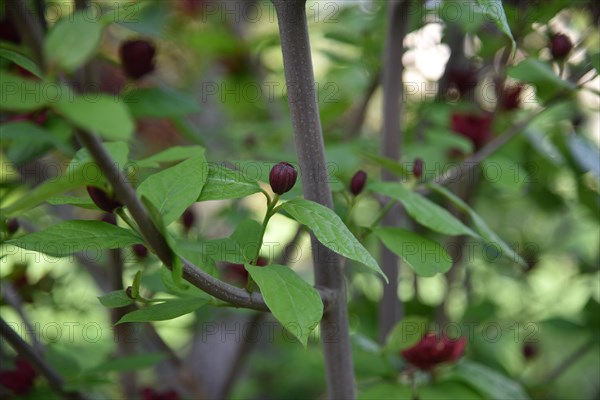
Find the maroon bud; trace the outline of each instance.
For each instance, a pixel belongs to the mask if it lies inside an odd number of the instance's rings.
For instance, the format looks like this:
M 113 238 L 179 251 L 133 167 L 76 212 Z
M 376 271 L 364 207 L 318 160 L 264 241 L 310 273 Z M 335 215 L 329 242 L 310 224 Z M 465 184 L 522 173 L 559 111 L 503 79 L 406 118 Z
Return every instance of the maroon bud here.
M 11 218 L 6 221 L 6 225 L 7 231 L 10 235 L 14 234 L 19 228 L 20 226 L 18 220 L 15 218 Z
M 223 266 L 222 271 L 222 278 L 227 282 L 239 286 L 244 287 L 247 283 L 249 275 L 243 264 L 232 263 L 228 263 Z
M 194 226 L 195 220 L 195 215 L 192 209 L 188 208 L 189 209 L 186 209 L 181 218 L 182 223 L 184 227 L 185 232 L 187 232 Z
M 128 286 L 125 291 L 126 295 L 131 299 L 135 300 L 134 296 L 133 298 L 132 287 L 130 286 Z
M 148 250 L 144 245 L 140 244 L 134 244 L 132 247 L 134 253 L 138 260 L 144 260 L 147 256 L 148 254 Z
M 122 207 L 122 204 L 113 197 L 103 190 L 93 186 L 87 186 L 87 190 L 89 195 L 97 207 L 104 211 L 109 213 L 113 213 L 115 209 Z
M 420 179 L 423 173 L 424 163 L 424 162 L 421 158 L 417 158 L 414 160 L 412 172 L 415 177 L 415 178 Z
M 479 80 L 478 75 L 478 71 L 473 65 L 468 67 L 459 67 L 451 68 L 448 72 L 448 76 L 449 82 L 453 84 L 459 92 L 462 95 L 466 94 L 474 89 L 477 85 Z
M 153 44 L 144 40 L 132 40 L 123 43 L 119 50 L 122 65 L 126 75 L 133 79 L 138 79 L 147 74 L 152 72 L 155 68 L 154 58 L 156 53 L 156 50 Z
M 114 225 L 118 225 L 117 224 L 116 216 L 114 214 L 110 213 L 104 213 L 101 219 L 101 221 Z
M 523 89 L 523 85 L 517 85 L 509 88 L 506 88 L 502 98 L 501 108 L 504 110 L 509 111 L 519 108 L 520 102 L 520 96 Z
M 291 190 L 295 183 L 297 178 L 297 172 L 295 168 L 290 164 L 286 162 L 280 162 L 274 166 L 270 172 L 269 179 L 270 185 L 274 193 L 281 195 Z
M 552 55 L 555 60 L 559 60 L 565 58 L 573 48 L 573 45 L 569 37 L 561 33 L 559 33 L 552 36 L 550 40 L 550 51 Z
M 538 353 L 538 349 L 536 345 L 534 343 L 528 342 L 526 343 L 525 343 L 522 350 L 524 358 L 528 361 L 536 357 Z
M 365 171 L 359 170 L 359 171 L 355 173 L 351 180 L 350 187 L 350 192 L 355 196 L 359 195 L 363 190 L 365 186 L 367 178 L 367 174 Z
M 261 256 L 257 259 L 256 266 L 264 266 L 268 265 L 268 259 L 264 257 Z

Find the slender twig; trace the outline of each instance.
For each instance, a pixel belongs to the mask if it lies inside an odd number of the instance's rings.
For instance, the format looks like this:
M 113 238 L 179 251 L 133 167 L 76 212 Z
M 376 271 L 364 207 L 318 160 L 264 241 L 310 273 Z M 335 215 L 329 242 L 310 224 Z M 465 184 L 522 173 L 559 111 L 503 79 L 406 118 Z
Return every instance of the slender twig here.
M 404 52 L 403 42 L 406 30 L 406 25 L 409 20 L 407 12 L 412 1 L 402 0 L 388 1 L 388 25 L 384 50 L 382 86 L 384 91 L 383 108 L 383 122 L 381 144 L 381 155 L 395 161 L 399 160 L 402 150 L 402 111 L 404 103 L 400 101 L 403 91 L 403 66 L 402 59 Z M 402 316 L 402 304 L 398 298 L 399 257 L 382 244 L 381 251 L 381 266 L 383 271 L 389 279 L 389 283 L 383 285 L 383 295 L 379 305 L 379 338 L 382 343 L 392 328 Z M 392 208 L 383 215 L 382 224 L 386 226 L 398 226 L 401 219 L 402 212 L 400 207 Z M 382 180 L 390 182 L 397 181 L 395 175 L 383 168 L 382 173 Z
M 46 378 L 53 390 L 55 391 L 65 398 L 72 399 L 84 399 L 83 395 L 77 392 L 68 391 L 64 389 L 65 381 L 60 374 L 56 371 L 26 342 L 7 324 L 3 318 L 0 318 L 0 334 L 17 352 L 28 360 L 40 374 Z
M 6 303 L 12 306 L 19 316 L 29 332 L 34 332 L 32 336 L 32 344 L 35 351 L 41 356 L 43 355 L 43 347 L 35 333 L 36 331 L 23 309 L 23 301 L 20 295 L 14 286 L 10 281 L 2 282 L 1 288 L 2 296 Z
M 544 387 L 548 387 L 548 385 L 557 380 L 557 378 L 570 368 L 577 360 L 588 353 L 592 348 L 593 346 L 598 345 L 598 338 L 591 338 L 578 348 L 572 353 L 568 356 L 558 365 L 543 379 L 543 383 Z
M 345 135 L 348 140 L 358 136 L 363 125 L 366 117 L 368 107 L 372 98 L 380 84 L 381 78 L 381 73 L 377 72 L 373 76 L 360 100 L 349 110 L 350 117 L 350 121 Z
M 288 92 L 288 97 L 297 155 L 300 167 L 305 198 L 316 202 L 329 208 L 333 205 L 327 172 L 322 130 L 315 90 L 315 83 L 305 7 L 306 0 L 273 0 L 278 21 L 287 87 L 296 89 Z M 345 283 L 339 256 L 323 245 L 311 233 L 311 241 L 316 285 L 332 290 L 336 297 L 331 303 L 329 309 L 325 311 L 320 326 L 323 343 L 328 397 L 332 399 L 352 399 L 356 396 L 352 356 L 350 345 Z

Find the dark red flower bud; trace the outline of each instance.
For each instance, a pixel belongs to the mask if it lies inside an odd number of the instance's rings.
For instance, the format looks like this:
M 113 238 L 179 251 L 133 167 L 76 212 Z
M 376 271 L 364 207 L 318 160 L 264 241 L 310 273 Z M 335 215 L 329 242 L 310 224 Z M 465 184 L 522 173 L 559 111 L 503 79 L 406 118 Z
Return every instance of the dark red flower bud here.
M 20 226 L 18 220 L 15 218 L 11 218 L 6 221 L 6 226 L 7 232 L 11 235 L 15 233 L 18 230 Z
M 466 345 L 466 338 L 462 337 L 456 340 L 452 340 L 445 336 L 438 338 L 433 332 L 428 332 L 417 344 L 412 347 L 401 352 L 402 356 L 413 365 L 422 370 L 431 370 L 440 363 L 449 363 L 457 361 L 461 356 Z
M 37 373 L 31 364 L 24 357 L 18 356 L 15 362 L 15 368 L 11 370 L 7 370 L 0 372 L 0 384 L 17 395 L 25 395 L 32 390 Z
M 101 221 L 114 225 L 118 225 L 117 224 L 116 216 L 114 214 L 110 213 L 104 213 L 101 219 Z
M 421 158 L 417 158 L 414 160 L 412 172 L 415 178 L 420 179 L 423 173 L 424 163 L 424 162 Z
M 510 111 L 519 108 L 520 102 L 520 98 L 523 87 L 522 85 L 517 85 L 509 88 L 506 88 L 502 98 L 501 107 L 503 110 Z
M 147 387 L 140 390 L 141 400 L 179 400 L 179 396 L 176 391 L 171 389 L 164 392 L 159 392 L 151 388 Z
M 144 40 L 131 40 L 123 43 L 119 50 L 121 61 L 125 74 L 131 78 L 138 79 L 145 75 L 154 71 L 155 67 L 154 59 L 156 52 L 156 50 L 153 44 Z
M 538 353 L 538 349 L 536 345 L 534 343 L 528 342 L 523 345 L 523 349 L 522 350 L 524 358 L 528 361 L 536 357 Z
M 184 227 L 185 232 L 187 232 L 194 226 L 195 220 L 195 215 L 192 209 L 188 208 L 189 209 L 186 209 L 181 218 L 182 223 Z
M 451 115 L 451 124 L 452 130 L 470 139 L 472 142 L 476 150 L 482 147 L 491 137 L 491 131 L 492 115 L 488 113 L 483 115 L 455 114 Z
M 270 172 L 269 178 L 269 182 L 272 189 L 275 194 L 281 195 L 291 190 L 295 183 L 297 178 L 297 172 L 293 165 L 286 162 L 280 162 L 274 166 Z
M 355 173 L 351 180 L 350 185 L 350 192 L 355 196 L 359 195 L 363 190 L 365 186 L 367 178 L 367 174 L 365 171 L 359 170 L 359 171 Z
M 147 257 L 148 253 L 148 250 L 144 245 L 140 244 L 134 244 L 132 247 L 133 251 L 135 255 L 139 260 L 143 260 Z
M 565 58 L 573 48 L 573 45 L 570 39 L 566 34 L 559 33 L 552 36 L 550 40 L 550 51 L 552 56 L 555 60 L 559 60 Z
M 87 191 L 90 197 L 93 201 L 97 207 L 106 212 L 111 213 L 118 208 L 122 207 L 122 204 L 113 197 L 111 197 L 108 193 L 101 189 L 93 186 L 87 186 Z

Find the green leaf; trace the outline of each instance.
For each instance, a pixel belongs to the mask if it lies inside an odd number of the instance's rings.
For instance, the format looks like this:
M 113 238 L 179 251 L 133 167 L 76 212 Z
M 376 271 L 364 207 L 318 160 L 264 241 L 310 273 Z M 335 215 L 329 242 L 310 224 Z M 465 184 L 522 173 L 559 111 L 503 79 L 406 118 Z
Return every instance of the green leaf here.
M 257 182 L 248 179 L 244 177 L 242 172 L 216 165 L 210 165 L 209 168 L 207 181 L 197 201 L 219 200 L 226 199 L 235 199 L 251 195 L 261 191 L 261 189 Z
M 368 187 L 371 190 L 384 195 L 401 202 L 404 206 L 408 214 L 421 224 L 435 231 L 449 235 L 468 235 L 476 238 L 480 237 L 446 210 L 424 197 L 397 183 L 387 183 L 379 182 Z
M 119 324 L 127 322 L 145 322 L 171 320 L 186 314 L 190 313 L 203 306 L 209 301 L 205 298 L 195 298 L 176 299 L 167 301 L 163 303 L 151 305 L 124 315 L 116 324 Z
M 479 5 L 483 8 L 483 13 L 492 19 L 499 29 L 508 37 L 511 42 L 511 48 L 513 52 L 516 48 L 516 44 L 514 39 L 509 25 L 506 16 L 501 0 L 478 0 Z
M 192 113 L 198 112 L 200 109 L 199 105 L 194 96 L 166 88 L 135 88 L 126 92 L 123 96 L 124 101 L 128 106 L 131 113 L 134 118 L 149 117 L 160 118 L 177 117 Z
M 207 248 L 203 242 L 185 240 L 184 238 L 176 241 L 175 245 L 172 247 L 177 255 L 184 258 L 209 274 L 216 277 L 218 273 L 216 266 L 215 259 L 211 254 L 207 252 Z
M 152 367 L 153 366 L 165 358 L 165 354 L 161 353 L 152 353 L 148 354 L 142 354 L 124 357 L 120 357 L 115 359 L 111 359 L 85 372 L 100 373 L 131 371 L 137 371 Z
M 401 177 L 405 177 L 411 173 L 399 163 L 391 159 L 380 156 L 379 155 L 366 152 L 363 152 L 359 154 L 364 158 L 376 164 L 386 170 L 387 170 L 395 175 Z
M 338 216 L 330 209 L 314 202 L 306 200 L 292 200 L 283 204 L 282 208 L 286 211 L 296 220 L 311 229 L 318 240 L 325 246 L 339 254 L 363 264 L 372 270 L 382 275 L 386 282 L 388 282 L 387 278 L 380 268 L 376 261 L 348 229 Z
M 463 361 L 456 366 L 453 377 L 465 381 L 484 394 L 492 400 L 501 400 L 510 399 L 527 400 L 529 397 L 519 382 L 515 381 L 504 375 L 503 375 L 488 367 L 474 362 L 469 362 Z
M 527 57 L 517 65 L 508 67 L 507 74 L 511 77 L 536 86 L 536 95 L 543 101 L 547 101 L 561 93 L 574 91 L 576 87 L 573 83 L 562 79 L 554 73 L 553 69 L 547 62 L 531 57 Z
M 430 277 L 440 273 L 444 273 L 448 271 L 452 265 L 452 259 L 441 245 L 434 241 L 423 237 L 410 231 L 398 228 L 389 227 L 376 229 L 372 232 L 380 238 L 387 248 L 403 259 L 418 275 Z
M 187 159 L 196 156 L 204 154 L 205 149 L 201 146 L 174 146 L 144 159 L 137 161 L 136 165 L 141 168 L 155 168 L 159 167 L 160 163 L 168 163 Z
M 26 79 L 6 71 L 2 71 L 0 82 L 2 86 L 2 90 L 0 94 L 0 109 L 17 112 L 30 112 L 44 107 L 51 98 L 55 98 L 61 95 L 56 93 L 59 88 L 57 84 L 55 87 L 45 87 L 42 89 L 43 82 Z
M 243 264 L 250 261 L 252 256 L 248 257 L 245 256 L 239 244 L 234 240 L 230 238 L 219 238 L 205 241 L 201 245 L 201 251 L 214 260 L 237 264 Z
M 140 238 L 131 231 L 111 224 L 100 221 L 71 220 L 50 227 L 40 231 L 31 233 L 6 242 L 21 248 L 35 251 L 58 257 L 81 251 L 97 251 L 101 249 L 111 249 L 120 248 L 143 242 Z
M 462 211 L 469 215 L 475 228 L 480 235 L 480 237 L 495 248 L 498 248 L 505 256 L 521 265 L 521 266 L 526 268 L 527 264 L 523 258 L 506 244 L 485 222 L 477 213 L 462 200 L 442 186 L 432 183 L 426 185 L 432 190 L 444 196 Z
M 103 25 L 97 21 L 89 17 L 84 11 L 80 11 L 61 19 L 55 24 L 46 37 L 44 48 L 46 56 L 50 65 L 55 64 L 71 72 L 81 66 L 94 55 L 99 45 L 102 34 Z
M 427 327 L 427 319 L 420 317 L 406 317 L 395 325 L 387 336 L 386 341 L 385 349 L 387 352 L 396 353 L 409 348 L 418 343 L 425 334 Z
M 398 383 L 392 383 L 384 381 L 367 388 L 359 393 L 358 400 L 390 400 L 409 399 L 413 398 L 413 390 L 408 386 L 402 385 Z
M 36 76 L 41 79 L 43 76 L 41 71 L 37 65 L 29 58 L 25 56 L 18 52 L 8 49 L 4 48 L 0 48 L 0 56 L 12 62 Z
M 184 283 L 180 286 L 175 285 L 172 278 L 172 273 L 166 267 L 160 268 L 160 274 L 161 280 L 167 291 L 171 293 L 175 294 L 180 297 L 186 297 L 205 298 L 209 301 L 212 297 L 198 288 L 188 283 Z
M 306 347 L 309 335 L 323 317 L 323 304 L 318 292 L 288 267 L 280 265 L 271 265 L 263 267 L 256 267 L 246 263 L 245 267 L 254 281 L 259 287 L 267 305 L 277 320 Z
M 134 300 L 129 297 L 124 290 L 118 290 L 106 294 L 102 296 L 98 297 L 98 298 L 102 305 L 108 308 L 118 308 L 127 306 L 134 303 Z
M 93 202 L 90 197 L 79 197 L 64 195 L 60 195 L 49 198 L 46 202 L 49 204 L 54 205 L 70 205 L 79 207 L 87 209 L 91 209 L 98 210 L 98 208 Z
M 596 72 L 600 73 L 600 52 L 596 52 L 590 56 L 592 66 L 595 68 Z
M 251 261 L 259 249 L 257 249 L 259 239 L 262 229 L 262 225 L 256 221 L 252 220 L 244 220 L 238 224 L 235 230 L 230 237 L 233 241 L 237 243 L 244 259 L 243 263 Z
M 81 128 L 91 131 L 100 135 L 109 140 L 127 140 L 132 137 L 134 129 L 134 122 L 128 112 L 127 108 L 122 101 L 115 97 L 105 94 L 95 94 L 83 96 L 77 95 L 60 96 L 59 100 L 51 104 L 54 110 L 65 117 L 74 124 Z
M 145 197 L 156 206 L 157 211 L 161 214 L 165 225 L 166 226 L 180 217 L 187 208 L 196 201 L 201 192 L 207 177 L 207 172 L 205 166 L 206 161 L 203 155 L 198 155 L 169 168 L 152 175 L 142 182 L 136 191 L 140 197 Z
M 56 137 L 53 133 L 38 125 L 28 121 L 19 121 L 15 122 L 2 123 L 2 139 L 7 140 L 20 141 L 25 142 L 29 147 L 33 144 L 48 144 L 66 153 L 70 153 L 71 151 L 70 147 L 64 142 Z
M 180 289 L 186 290 L 187 286 L 183 282 L 183 265 L 182 260 L 178 257 L 174 255 L 172 265 L 171 276 L 173 284 Z

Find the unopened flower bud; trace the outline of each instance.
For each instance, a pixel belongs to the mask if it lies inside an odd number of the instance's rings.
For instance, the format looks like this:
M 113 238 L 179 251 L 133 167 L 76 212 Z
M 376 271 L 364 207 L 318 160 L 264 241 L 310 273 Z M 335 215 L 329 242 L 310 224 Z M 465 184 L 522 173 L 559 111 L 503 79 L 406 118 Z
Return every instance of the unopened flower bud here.
M 99 188 L 93 186 L 89 186 L 86 188 L 90 197 L 93 201 L 97 207 L 106 212 L 111 213 L 118 208 L 122 207 L 122 204 L 113 197 L 103 190 Z
M 192 209 L 188 208 L 189 209 L 186 209 L 181 218 L 181 221 L 183 225 L 185 232 L 187 232 L 194 226 L 195 220 L 195 215 Z
M 554 59 L 557 60 L 565 58 L 569 53 L 573 47 L 573 45 L 570 39 L 566 34 L 559 33 L 552 36 L 550 40 L 550 51 Z
M 6 221 L 6 226 L 7 232 L 11 235 L 15 233 L 18 230 L 20 226 L 18 220 L 15 218 L 11 218 Z
M 269 182 L 272 189 L 275 194 L 281 195 L 291 190 L 295 183 L 297 178 L 297 172 L 293 165 L 286 162 L 280 162 L 274 166 L 270 172 L 269 178 Z
M 365 186 L 367 178 L 367 174 L 365 171 L 359 170 L 359 171 L 355 173 L 351 180 L 350 187 L 350 192 L 355 196 L 359 195 L 363 190 Z
M 416 179 L 420 179 L 423 173 L 424 163 L 424 162 L 421 158 L 417 158 L 414 160 L 412 172 L 414 176 Z
M 154 70 L 155 66 L 154 59 L 156 51 L 154 45 L 147 41 L 143 40 L 131 40 L 122 44 L 119 50 L 122 66 L 126 75 L 133 79 L 138 79 Z
M 147 257 L 148 253 L 148 250 L 144 245 L 140 244 L 134 244 L 132 247 L 133 251 L 135 255 L 139 260 L 143 260 Z

